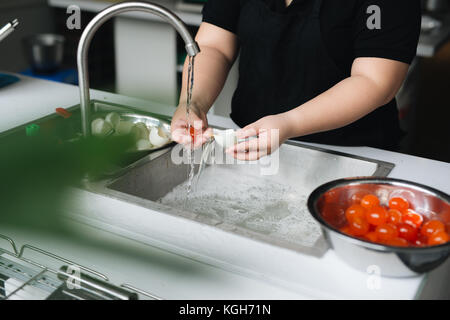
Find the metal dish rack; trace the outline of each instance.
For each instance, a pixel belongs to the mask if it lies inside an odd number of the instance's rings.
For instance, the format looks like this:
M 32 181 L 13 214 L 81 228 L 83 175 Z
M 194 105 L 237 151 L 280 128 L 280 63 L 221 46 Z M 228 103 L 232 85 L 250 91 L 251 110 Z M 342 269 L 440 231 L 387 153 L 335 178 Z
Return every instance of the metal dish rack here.
M 7 241 L 11 249 L 7 250 L 0 247 L 0 300 L 136 300 L 140 299 L 163 300 L 157 296 L 128 284 L 117 286 L 109 282 L 108 277 L 99 272 L 29 244 L 25 244 L 19 249 L 11 238 L 0 234 L 0 239 Z M 27 257 L 31 253 L 40 255 L 61 265 L 59 269 L 52 268 L 49 263 L 43 264 Z

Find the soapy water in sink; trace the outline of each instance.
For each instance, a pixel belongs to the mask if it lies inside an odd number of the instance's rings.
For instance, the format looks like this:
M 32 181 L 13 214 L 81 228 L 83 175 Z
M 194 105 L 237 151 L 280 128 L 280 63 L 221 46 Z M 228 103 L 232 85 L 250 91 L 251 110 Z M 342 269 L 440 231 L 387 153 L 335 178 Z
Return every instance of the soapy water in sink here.
M 268 180 L 261 176 L 243 175 L 241 170 L 233 170 L 233 167 L 214 165 L 205 168 L 198 186 L 189 194 L 189 201 L 186 201 L 186 193 L 189 186 L 188 181 L 176 187 L 169 193 L 158 201 L 167 206 L 191 212 L 233 225 L 239 226 L 252 231 L 295 244 L 308 247 L 312 247 L 321 236 L 320 226 L 310 215 L 306 206 L 306 196 L 291 186 Z

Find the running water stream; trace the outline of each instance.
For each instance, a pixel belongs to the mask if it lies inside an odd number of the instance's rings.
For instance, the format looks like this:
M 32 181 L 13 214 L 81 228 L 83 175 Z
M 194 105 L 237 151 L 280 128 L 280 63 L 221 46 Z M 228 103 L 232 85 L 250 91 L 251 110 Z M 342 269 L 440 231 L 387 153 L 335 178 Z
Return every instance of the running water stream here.
M 194 128 L 190 118 L 190 110 L 192 99 L 193 88 L 194 80 L 194 67 L 195 57 L 189 56 L 188 67 L 187 92 L 187 103 L 186 112 L 187 126 L 188 134 L 192 136 L 191 132 L 192 128 Z M 192 190 L 192 184 L 194 176 L 195 171 L 194 154 L 194 137 L 192 137 L 190 146 L 186 150 L 188 157 L 188 161 L 190 165 L 189 168 L 188 177 L 187 196 L 189 196 Z
M 188 64 L 187 94 L 187 105 L 186 109 L 187 129 L 188 133 L 192 138 L 191 143 L 189 147 L 185 148 L 185 152 L 187 153 L 187 159 L 189 163 L 188 169 L 187 192 L 186 200 L 192 192 L 195 191 L 195 186 L 197 185 L 201 175 L 201 173 L 209 157 L 213 150 L 213 140 L 207 141 L 203 147 L 202 145 L 202 153 L 200 161 L 199 168 L 197 175 L 197 178 L 194 182 L 195 172 L 195 161 L 194 140 L 195 129 L 190 117 L 191 111 L 192 98 L 194 81 L 194 65 L 195 57 L 189 57 Z

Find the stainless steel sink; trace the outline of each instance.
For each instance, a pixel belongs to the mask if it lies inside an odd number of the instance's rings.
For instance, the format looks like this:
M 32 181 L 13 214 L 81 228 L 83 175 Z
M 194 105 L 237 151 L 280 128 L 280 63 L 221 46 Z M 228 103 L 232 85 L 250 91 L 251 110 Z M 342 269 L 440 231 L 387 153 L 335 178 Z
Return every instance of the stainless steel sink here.
M 216 164 L 206 166 L 195 192 L 184 202 L 185 191 L 179 186 L 187 180 L 188 164 L 175 164 L 171 158 L 173 147 L 149 155 L 133 164 L 131 168 L 113 178 L 88 183 L 86 187 L 92 191 L 149 209 L 153 211 L 187 219 L 192 222 L 210 226 L 241 236 L 279 247 L 320 257 L 327 249 L 326 243 L 322 236 L 308 239 L 301 239 L 301 233 L 316 227 L 307 218 L 306 199 L 312 190 L 324 183 L 338 178 L 360 176 L 387 176 L 394 166 L 389 163 L 357 157 L 312 147 L 296 142 L 289 142 L 281 146 L 278 157 L 278 172 L 270 175 L 261 175 L 264 165 L 259 163 L 248 164 Z M 171 202 L 163 200 L 174 189 L 173 197 L 179 200 Z M 294 219 L 298 230 L 294 230 L 287 225 L 293 223 L 290 219 Z M 230 207 L 238 211 L 231 219 L 229 213 Z M 196 207 L 195 203 L 201 201 L 205 204 L 202 208 Z M 288 214 L 290 206 L 296 206 L 295 210 Z M 271 226 L 278 230 L 270 230 Z
M 308 281 L 305 275 L 314 271 L 317 266 L 309 264 L 311 257 L 322 258 L 328 248 L 322 234 L 305 242 L 301 237 L 315 227 L 307 222 L 306 200 L 309 193 L 319 185 L 338 178 L 360 176 L 387 176 L 395 165 L 373 159 L 362 158 L 309 146 L 296 142 L 288 142 L 279 148 L 277 172 L 271 175 L 260 175 L 274 161 L 263 164 L 217 164 L 207 166 L 193 196 L 186 203 L 163 202 L 187 180 L 188 168 L 186 164 L 175 165 L 171 157 L 174 146 L 139 156 L 113 171 L 105 178 L 87 181 L 69 190 L 64 212 L 72 219 L 154 246 L 229 270 L 283 282 L 289 286 Z M 81 117 L 78 105 L 68 109 L 73 115 L 67 120 L 55 114 L 35 121 L 50 137 L 68 139 L 81 135 Z M 134 108 L 102 101 L 92 101 L 93 112 L 136 111 Z M 26 124 L 0 134 L 0 139 L 25 135 Z M 201 209 L 189 205 L 205 199 L 215 201 L 216 205 Z M 292 212 L 292 206 L 296 207 L 305 224 L 288 220 L 296 217 Z M 222 208 L 236 209 L 234 220 L 224 215 Z M 270 223 L 262 229 L 255 225 L 259 218 Z M 198 191 L 206 193 L 206 199 L 194 198 Z M 253 197 L 253 206 L 248 204 L 245 195 Z M 175 192 L 179 198 L 185 196 L 182 192 Z M 163 116 L 148 114 L 166 120 Z M 249 219 L 239 220 L 247 215 Z M 305 273 L 298 273 L 299 268 Z
M 272 160 L 264 163 L 218 164 L 206 166 L 202 178 L 196 188 L 200 193 L 194 192 L 186 202 L 183 198 L 186 192 L 180 187 L 188 178 L 188 164 L 176 164 L 171 160 L 173 146 L 157 151 L 138 155 L 119 165 L 114 164 L 109 167 L 107 175 L 102 175 L 96 180 L 85 181 L 84 186 L 87 190 L 158 212 L 182 218 L 251 239 L 299 252 L 321 256 L 327 249 L 323 237 L 318 236 L 305 241 L 299 237 L 317 226 L 308 220 L 309 215 L 306 210 L 306 200 L 311 191 L 323 183 L 339 178 L 359 176 L 387 176 L 393 168 L 392 164 L 370 159 L 361 158 L 308 146 L 297 142 L 288 142 L 280 147 L 279 152 L 266 159 Z M 81 118 L 79 105 L 68 109 L 73 114 L 68 120 L 55 114 L 32 122 L 40 125 L 45 134 L 54 139 L 71 139 L 81 135 Z M 99 114 L 114 111 L 122 113 L 137 111 L 126 106 L 94 100 L 91 105 L 93 112 Z M 26 124 L 1 134 L 0 138 L 25 135 Z M 269 169 L 277 169 L 271 174 L 262 174 Z M 169 197 L 179 199 L 176 201 L 165 201 Z M 147 113 L 149 115 L 167 120 L 160 116 Z M 203 207 L 195 207 L 199 202 Z
M 300 283 L 306 281 L 302 275 L 297 273 L 299 267 L 314 268 L 312 264 L 306 265 L 310 257 L 323 257 L 328 248 L 325 239 L 312 223 L 306 208 L 306 200 L 310 192 L 322 183 L 339 178 L 359 176 L 387 176 L 395 165 L 373 159 L 362 158 L 309 146 L 296 142 L 289 142 L 282 145 L 277 156 L 273 155 L 265 163 L 239 164 L 216 164 L 206 166 L 197 188 L 188 201 L 165 201 L 169 196 L 184 200 L 185 194 L 181 187 L 188 178 L 188 164 L 175 164 L 172 160 L 172 153 L 177 145 L 138 156 L 99 179 L 86 181 L 80 186 L 70 189 L 64 210 L 70 218 L 120 235 L 226 269 L 253 275 L 286 280 L 290 283 Z M 55 114 L 35 121 L 49 137 L 68 139 L 79 136 L 81 131 L 79 105 L 68 109 L 73 115 L 67 120 Z M 133 108 L 108 102 L 92 101 L 93 112 L 136 112 Z M 25 136 L 26 124 L 1 134 L 0 139 L 16 136 Z M 270 175 L 261 175 L 275 163 L 277 170 Z M 195 203 L 203 203 L 204 207 L 196 207 Z M 199 191 L 204 197 L 196 197 Z M 233 216 L 228 215 L 232 208 Z M 168 120 L 156 115 L 152 116 Z
M 360 176 L 387 176 L 395 165 L 373 159 L 362 158 L 309 146 L 296 142 L 289 142 L 280 146 L 278 168 L 274 175 L 260 175 L 272 162 L 264 164 L 216 164 L 207 166 L 196 189 L 187 202 L 164 202 L 166 198 L 174 195 L 182 200 L 185 194 L 181 187 L 188 178 L 188 164 L 174 164 L 172 158 L 173 146 L 148 154 L 114 172 L 106 178 L 86 181 L 82 188 L 73 188 L 68 194 L 65 211 L 69 218 L 141 242 L 228 270 L 272 281 L 278 281 L 287 286 L 300 286 L 307 281 L 306 275 L 314 271 L 317 266 L 309 262 L 324 258 L 328 247 L 321 233 L 317 234 L 306 209 L 306 200 L 309 193 L 319 185 L 338 178 Z M 94 108 L 112 110 L 124 107 L 95 102 Z M 205 204 L 213 202 L 215 206 L 207 206 L 202 209 L 191 205 L 201 201 Z M 223 212 L 231 209 L 236 210 L 232 220 Z M 206 198 L 196 197 L 197 192 L 206 192 Z M 263 229 L 258 223 L 263 220 Z

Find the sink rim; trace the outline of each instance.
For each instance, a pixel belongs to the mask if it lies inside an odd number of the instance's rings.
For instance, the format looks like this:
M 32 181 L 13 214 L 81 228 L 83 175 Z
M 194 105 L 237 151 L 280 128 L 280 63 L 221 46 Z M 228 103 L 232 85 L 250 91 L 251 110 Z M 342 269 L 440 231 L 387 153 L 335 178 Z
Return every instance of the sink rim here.
M 395 164 L 390 162 L 375 159 L 351 154 L 343 152 L 327 149 L 324 147 L 320 147 L 307 144 L 298 141 L 292 140 L 288 140 L 285 144 L 301 147 L 308 149 L 322 152 L 338 156 L 359 160 L 374 163 L 378 166 L 375 171 L 371 176 L 373 177 L 378 176 L 383 177 L 387 177 L 395 167 Z
M 91 108 L 96 108 L 96 105 L 102 105 L 117 108 L 126 112 L 130 112 L 135 113 L 137 112 L 141 114 L 146 115 L 160 119 L 164 121 L 170 121 L 170 117 L 147 111 L 141 108 L 137 107 L 133 107 L 113 102 L 108 101 L 104 101 L 96 99 L 91 99 Z M 44 123 L 51 120 L 60 118 L 62 117 L 55 112 L 49 114 L 44 116 L 9 129 L 4 131 L 0 132 L 0 139 L 4 138 L 10 135 L 24 130 L 28 125 L 36 123 L 39 124 Z M 72 113 L 81 112 L 80 104 L 76 104 L 69 107 L 65 107 L 64 109 Z

